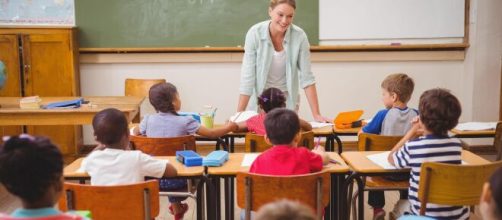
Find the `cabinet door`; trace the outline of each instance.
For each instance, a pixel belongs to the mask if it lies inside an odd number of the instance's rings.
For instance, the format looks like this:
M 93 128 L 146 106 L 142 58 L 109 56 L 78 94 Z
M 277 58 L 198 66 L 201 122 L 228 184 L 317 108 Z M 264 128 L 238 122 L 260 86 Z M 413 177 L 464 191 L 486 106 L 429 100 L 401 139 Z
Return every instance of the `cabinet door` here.
M 19 55 L 19 43 L 18 39 L 16 35 L 0 35 L 0 59 L 4 64 L 6 68 L 6 82 L 4 86 L 0 91 L 0 96 L 5 97 L 21 97 L 21 89 Z M 0 126 L 0 136 L 7 136 L 19 134 L 23 131 L 21 126 Z
M 76 84 L 73 59 L 73 50 L 70 43 L 70 34 L 31 34 L 22 36 L 24 71 L 23 69 L 24 92 L 25 96 L 37 95 L 41 97 L 48 96 L 76 96 Z M 77 146 L 81 140 L 81 126 L 27 126 L 28 133 L 50 137 L 56 143 L 57 143 L 64 154 L 72 154 L 76 153 Z

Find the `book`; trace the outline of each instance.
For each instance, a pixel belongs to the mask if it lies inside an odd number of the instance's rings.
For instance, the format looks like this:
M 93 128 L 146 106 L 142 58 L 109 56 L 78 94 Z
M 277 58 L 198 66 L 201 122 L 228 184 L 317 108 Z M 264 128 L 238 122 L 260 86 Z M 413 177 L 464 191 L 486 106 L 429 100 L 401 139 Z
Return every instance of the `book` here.
M 20 109 L 40 109 L 40 106 L 41 100 L 39 96 L 31 96 L 29 97 L 25 97 L 20 99 L 19 103 Z

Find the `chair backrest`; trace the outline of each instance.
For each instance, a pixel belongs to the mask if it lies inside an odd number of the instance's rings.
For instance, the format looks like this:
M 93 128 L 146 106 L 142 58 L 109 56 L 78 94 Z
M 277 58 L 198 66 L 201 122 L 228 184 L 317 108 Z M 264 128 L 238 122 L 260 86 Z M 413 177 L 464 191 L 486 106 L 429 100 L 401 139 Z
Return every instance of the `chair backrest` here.
M 322 210 L 326 207 L 329 202 L 330 192 L 330 174 L 325 172 L 321 172 L 302 175 L 286 176 L 278 176 L 262 175 L 244 172 L 239 172 L 236 177 L 237 181 L 237 200 L 238 206 L 246 211 L 246 218 L 247 220 L 251 211 L 256 211 L 262 206 L 268 203 L 283 199 L 298 201 L 312 208 L 317 214 L 318 218 L 322 217 Z
M 387 136 L 372 134 L 365 133 L 361 133 L 358 137 L 358 150 L 361 151 L 387 151 L 392 149 L 402 138 L 402 136 Z
M 164 79 L 131 79 L 129 78 L 125 80 L 125 96 L 136 96 L 147 97 L 149 93 L 149 89 L 154 85 L 160 83 L 164 83 L 167 81 Z
M 499 161 L 501 160 L 502 154 L 502 122 L 498 122 L 496 127 L 495 134 L 494 143 L 494 147 L 496 151 L 497 155 L 496 156 L 496 160 Z
M 483 185 L 485 183 L 495 170 L 502 166 L 502 162 L 498 162 L 481 165 L 457 165 L 441 163 L 427 162 L 422 164 L 421 169 L 418 195 L 421 205 L 420 214 L 424 215 L 426 211 L 426 204 L 429 203 L 439 204 L 455 206 L 468 205 L 478 205 Z
M 187 150 L 191 150 L 196 151 L 196 141 L 195 136 L 191 135 L 177 137 L 167 138 L 155 138 L 140 136 L 131 135 L 129 140 L 131 144 L 132 149 L 141 151 L 152 156 L 176 156 L 176 151 Z
M 245 138 L 245 151 L 248 152 L 263 152 L 273 146 L 269 144 L 265 141 L 265 140 L 264 136 L 249 132 L 247 132 Z M 314 134 L 311 130 L 307 132 L 302 132 L 300 142 L 299 140 L 298 146 L 306 147 L 310 149 L 314 148 Z
M 111 186 L 95 186 L 70 183 L 65 182 L 63 194 L 59 201 L 59 209 L 63 211 L 72 210 L 90 210 L 93 219 L 130 219 L 135 220 L 146 219 L 151 220 L 159 214 L 159 184 L 157 180 L 151 180 L 135 184 Z

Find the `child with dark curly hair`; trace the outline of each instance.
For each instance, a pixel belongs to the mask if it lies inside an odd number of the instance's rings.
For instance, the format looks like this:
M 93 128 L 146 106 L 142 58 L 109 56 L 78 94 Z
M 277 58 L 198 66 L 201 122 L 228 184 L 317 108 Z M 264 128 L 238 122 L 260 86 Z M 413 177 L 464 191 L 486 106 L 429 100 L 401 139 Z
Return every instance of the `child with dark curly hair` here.
M 418 199 L 418 187 L 420 179 L 420 171 L 422 163 L 429 162 L 436 162 L 454 164 L 461 164 L 461 153 L 462 149 L 460 140 L 448 136 L 447 132 L 457 125 L 461 112 L 461 106 L 459 100 L 447 90 L 438 88 L 426 91 L 421 95 L 419 103 L 419 117 L 414 122 L 411 129 L 403 138 L 392 150 L 388 158 L 390 163 L 399 168 L 411 168 L 409 194 L 407 206 L 413 215 L 419 215 L 420 203 Z M 469 219 L 469 208 L 466 206 L 451 206 L 427 203 L 425 216 L 430 217 L 444 219 Z
M 276 108 L 282 108 L 286 107 L 286 97 L 284 93 L 279 89 L 271 87 L 263 91 L 261 95 L 257 99 L 258 105 L 260 109 L 260 113 L 257 115 L 250 118 L 244 122 L 238 123 L 238 131 L 244 132 L 247 131 L 255 133 L 261 135 L 265 135 L 266 131 L 265 130 L 264 122 L 266 114 L 270 111 Z M 312 126 L 307 122 L 301 119 L 300 120 L 300 126 L 303 131 L 308 131 L 312 130 Z
M 22 202 L 23 208 L 16 209 L 10 216 L 0 215 L 0 219 L 19 219 L 46 218 L 62 220 L 76 220 L 85 218 L 75 215 L 63 213 L 53 208 L 61 195 L 63 188 L 63 158 L 61 153 L 57 147 L 48 139 L 44 137 L 34 137 L 24 134 L 18 136 L 10 137 L 3 145 L 0 149 L 0 181 L 10 193 L 20 198 Z

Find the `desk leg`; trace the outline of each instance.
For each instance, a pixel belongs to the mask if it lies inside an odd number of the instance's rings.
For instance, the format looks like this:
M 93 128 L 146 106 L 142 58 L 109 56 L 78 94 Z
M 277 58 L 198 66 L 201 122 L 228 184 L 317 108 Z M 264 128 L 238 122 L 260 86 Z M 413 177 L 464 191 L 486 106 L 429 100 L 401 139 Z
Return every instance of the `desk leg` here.
M 224 182 L 225 192 L 225 218 L 226 220 L 230 220 L 233 219 L 234 213 L 234 209 L 235 205 L 234 200 L 234 177 L 225 177 Z
M 221 206 L 220 185 L 220 181 L 219 177 L 212 176 L 210 177 L 206 176 L 207 184 L 206 198 L 207 208 L 207 215 L 209 220 L 216 219 L 221 219 Z
M 341 154 L 342 152 L 342 147 L 343 149 L 342 144 L 342 142 L 338 135 L 336 135 L 336 134 L 332 137 L 336 140 L 338 149 L 338 154 Z M 334 150 L 334 145 L 333 147 L 333 152 Z
M 204 187 L 205 177 L 202 177 L 199 182 L 197 186 L 196 199 L 196 206 L 197 220 L 201 220 L 205 219 L 204 216 Z
M 364 187 L 363 182 L 360 175 L 356 172 L 354 172 L 347 178 L 343 186 L 343 194 L 342 199 L 344 200 L 342 208 L 343 211 L 344 209 L 344 218 L 342 219 L 349 219 L 350 215 L 349 217 L 350 212 L 349 212 L 351 204 L 346 203 L 348 196 L 353 196 L 351 195 L 347 195 L 349 191 L 350 183 L 354 180 L 356 180 L 358 187 L 358 218 L 359 220 L 363 220 L 364 218 L 364 190 L 362 190 Z
M 221 189 L 220 178 L 218 177 L 214 177 L 213 179 L 214 193 L 215 197 L 213 198 L 217 199 L 215 201 L 215 215 L 216 219 L 221 219 L 221 196 L 220 187 Z
M 229 147 L 230 153 L 234 153 L 235 142 L 235 138 L 234 137 L 230 137 L 230 143 Z

